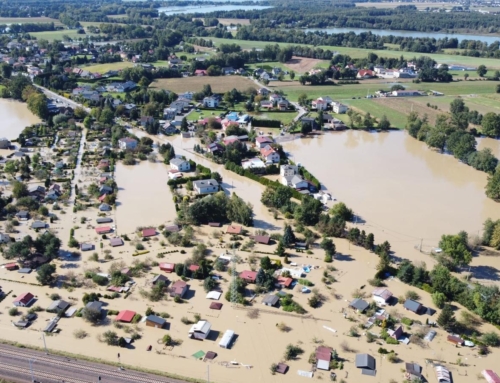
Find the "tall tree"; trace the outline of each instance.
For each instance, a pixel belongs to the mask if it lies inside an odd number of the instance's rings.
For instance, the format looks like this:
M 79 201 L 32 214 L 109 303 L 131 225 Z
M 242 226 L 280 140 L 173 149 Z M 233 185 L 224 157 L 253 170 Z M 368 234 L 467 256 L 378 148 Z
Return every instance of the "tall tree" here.
M 456 320 L 452 309 L 450 305 L 446 304 L 443 308 L 440 314 L 437 319 L 437 323 L 443 328 L 447 331 L 449 331 L 453 329 L 456 323 Z
M 283 244 L 287 247 L 295 243 L 296 239 L 292 228 L 290 225 L 285 225 L 284 232 L 282 240 Z

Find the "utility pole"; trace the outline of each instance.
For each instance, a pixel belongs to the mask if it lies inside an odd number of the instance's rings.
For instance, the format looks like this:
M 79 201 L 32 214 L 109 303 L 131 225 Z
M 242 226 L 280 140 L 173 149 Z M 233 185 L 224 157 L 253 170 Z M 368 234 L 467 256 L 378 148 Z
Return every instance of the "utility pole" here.
M 31 380 L 32 382 L 36 381 L 34 379 L 33 364 L 33 360 L 31 359 L 29 359 L 29 363 L 31 374 Z
M 422 252 L 422 250 L 423 238 L 421 238 L 420 246 L 419 251 Z
M 209 365 L 207 365 L 207 383 L 210 383 L 210 376 L 209 369 Z

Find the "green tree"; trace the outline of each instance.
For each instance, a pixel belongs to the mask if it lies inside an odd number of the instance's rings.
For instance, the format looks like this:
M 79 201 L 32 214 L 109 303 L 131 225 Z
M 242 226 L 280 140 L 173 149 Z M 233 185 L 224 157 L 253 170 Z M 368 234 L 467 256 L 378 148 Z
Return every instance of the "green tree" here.
M 279 257 L 285 256 L 286 252 L 286 249 L 282 241 L 278 241 L 278 245 L 276 251 L 275 251 L 278 256 L 281 256 Z
M 308 98 L 306 93 L 303 93 L 299 95 L 298 100 L 299 105 L 304 106 L 306 106 Z
M 269 257 L 267 256 L 265 256 L 260 259 L 260 267 L 265 270 L 269 270 L 272 269 L 272 265 Z
M 435 305 L 439 308 L 442 309 L 444 306 L 446 302 L 446 297 L 443 293 L 439 292 L 436 292 L 432 294 L 432 300 Z
M 481 341 L 486 345 L 492 347 L 496 347 L 500 346 L 500 336 L 495 332 L 491 331 L 491 332 L 486 333 L 481 337 Z
M 330 210 L 330 214 L 341 217 L 344 221 L 348 221 L 346 222 L 352 221 L 354 215 L 352 210 L 346 206 L 346 204 L 342 202 L 339 202 L 334 205 Z
M 374 125 L 374 121 L 370 113 L 368 111 L 363 118 L 363 125 L 365 129 L 372 129 Z
M 284 229 L 284 233 L 282 239 L 283 244 L 285 247 L 289 247 L 293 244 L 294 244 L 296 240 L 293 230 L 291 226 L 286 224 Z
M 9 79 L 11 76 L 12 72 L 12 68 L 9 64 L 5 63 L 2 63 L 0 66 L 1 70 L 1 74 L 4 79 Z
M 486 187 L 486 195 L 490 198 L 497 201 L 500 200 L 500 168 L 498 167 L 497 167 L 494 174 L 488 177 L 488 181 Z
M 28 196 L 28 189 L 26 185 L 26 184 L 23 183 L 18 181 L 16 181 L 13 183 L 12 194 L 15 198 L 19 198 L 23 197 Z
M 213 278 L 209 276 L 204 281 L 204 288 L 206 292 L 212 291 L 213 289 L 217 287 L 217 282 Z
M 42 119 L 47 119 L 49 116 L 48 103 L 47 97 L 42 93 L 33 93 L 28 97 L 27 102 L 28 109 L 34 114 Z
M 443 250 L 443 253 L 451 257 L 455 266 L 464 266 L 469 264 L 472 260 L 472 254 L 469 249 L 467 244 L 468 238 L 467 233 L 461 232 L 456 235 L 443 235 L 439 243 L 439 247 Z
M 294 71 L 290 71 L 289 75 L 291 80 L 293 81 L 295 77 L 295 73 Z
M 7 161 L 4 167 L 4 171 L 12 176 L 18 171 L 18 163 L 17 161 L 9 160 L 11 161 Z M 17 196 L 16 198 L 18 198 Z M 15 198 L 15 195 L 14 196 Z
M 308 122 L 302 122 L 301 127 L 301 131 L 302 135 L 307 135 L 312 132 L 312 127 L 310 123 Z
M 52 283 L 54 279 L 53 274 L 54 274 L 56 270 L 56 266 L 52 264 L 48 263 L 39 267 L 37 271 L 37 279 L 40 284 L 44 285 L 48 285 Z
M 498 115 L 492 112 L 489 112 L 484 115 L 482 120 L 481 121 L 482 133 L 487 136 L 492 137 L 496 137 L 500 135 L 500 115 Z
M 234 193 L 233 192 L 227 204 L 227 218 L 231 221 L 240 223 L 246 226 L 252 226 L 253 222 L 253 209 L 251 205 L 243 200 Z
M 487 72 L 487 69 L 485 65 L 479 65 L 477 69 L 477 72 L 480 77 L 484 77 Z
M 456 323 L 456 320 L 452 309 L 450 305 L 446 304 L 443 308 L 440 314 L 437 319 L 437 323 L 443 328 L 447 331 L 449 331 L 453 329 Z
M 366 238 L 364 244 L 364 248 L 368 250 L 373 250 L 374 246 L 374 235 L 371 233 L 369 233 Z
M 378 128 L 382 130 L 386 130 L 390 129 L 391 125 L 391 124 L 386 115 L 383 115 L 381 119 L 378 124 Z
M 181 120 L 181 125 L 180 130 L 184 132 L 187 132 L 188 130 L 188 123 L 186 117 L 183 117 L 182 122 Z

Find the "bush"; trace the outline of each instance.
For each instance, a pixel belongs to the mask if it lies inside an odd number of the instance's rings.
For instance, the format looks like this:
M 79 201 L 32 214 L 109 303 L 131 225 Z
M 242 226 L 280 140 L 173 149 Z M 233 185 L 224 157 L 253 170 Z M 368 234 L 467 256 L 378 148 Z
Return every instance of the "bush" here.
M 108 278 L 104 277 L 106 276 L 97 275 L 99 274 L 94 274 L 92 278 L 93 282 L 101 286 L 104 286 L 108 284 Z
M 387 344 L 395 345 L 399 344 L 398 340 L 395 339 L 389 336 L 385 340 Z
M 181 318 L 181 321 L 182 323 L 187 325 L 192 324 L 192 321 L 188 318 L 185 316 Z
M 142 315 L 138 314 L 135 314 L 132 320 L 133 325 L 134 324 L 139 323 L 139 322 L 142 318 Z
M 17 307 L 12 307 L 14 308 L 9 309 L 8 314 L 11 316 L 16 316 L 20 314 L 20 312 Z
M 408 290 L 405 295 L 406 299 L 417 300 L 420 298 L 419 294 L 416 292 L 412 290 Z
M 54 293 L 50 295 L 50 299 L 53 301 L 60 300 L 61 298 L 61 297 L 58 293 Z
M 80 329 L 81 330 L 75 330 L 73 333 L 74 337 L 78 339 L 82 339 L 86 337 L 87 337 L 88 333 L 84 330 Z
M 141 251 L 145 249 L 144 245 L 140 243 L 139 243 L 135 246 L 136 250 Z
M 402 323 L 408 326 L 411 326 L 413 324 L 413 320 L 409 318 L 403 317 L 401 320 Z
M 500 345 L 500 338 L 498 334 L 494 332 L 487 332 L 489 333 L 485 333 L 481 338 L 481 341 L 487 346 L 496 347 Z

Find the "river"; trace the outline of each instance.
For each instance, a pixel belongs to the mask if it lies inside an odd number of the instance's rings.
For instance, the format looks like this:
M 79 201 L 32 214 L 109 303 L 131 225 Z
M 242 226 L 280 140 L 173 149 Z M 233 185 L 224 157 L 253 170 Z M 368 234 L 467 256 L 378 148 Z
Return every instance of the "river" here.
M 405 132 L 375 133 L 355 131 L 347 131 L 340 133 L 328 133 L 320 137 L 297 140 L 283 144 L 286 151 L 293 153 L 293 160 L 299 162 L 315 175 L 337 199 L 346 203 L 364 223 L 359 228 L 374 233 L 377 243 L 387 239 L 400 256 L 421 259 L 414 247 L 422 242 L 425 251 L 437 245 L 442 234 L 451 234 L 463 230 L 477 235 L 485 219 L 489 217 L 496 219 L 500 218 L 500 205 L 487 198 L 484 191 L 487 178 L 485 174 L 459 162 L 451 156 L 438 153 L 427 148 L 425 144 L 410 137 Z M 480 146 L 495 146 L 495 140 L 482 142 Z
M 168 15 L 179 14 L 204 13 L 208 13 L 218 11 L 223 11 L 246 10 L 257 10 L 271 8 L 270 6 L 243 5 L 229 5 L 225 4 L 223 5 L 191 6 L 181 7 L 183 6 L 163 7 L 158 9 L 160 13 L 164 13 Z
M 4 137 L 10 139 L 17 139 L 19 135 L 25 127 L 37 123 L 41 123 L 40 119 L 29 111 L 26 104 L 16 101 L 5 99 L 0 99 L 0 114 L 2 117 L 3 122 L 0 126 L 0 138 Z
M 384 36 L 388 36 L 392 35 L 395 36 L 419 38 L 419 37 L 426 38 L 444 39 L 445 38 L 456 38 L 459 42 L 463 40 L 478 40 L 490 44 L 500 40 L 500 36 L 488 36 L 484 35 L 452 33 L 432 32 L 405 31 L 401 30 L 390 30 L 353 28 L 310 28 L 304 30 L 307 32 L 313 32 L 317 31 L 322 32 L 326 32 L 330 34 L 354 32 L 356 34 L 367 32 L 371 32 L 375 35 Z

